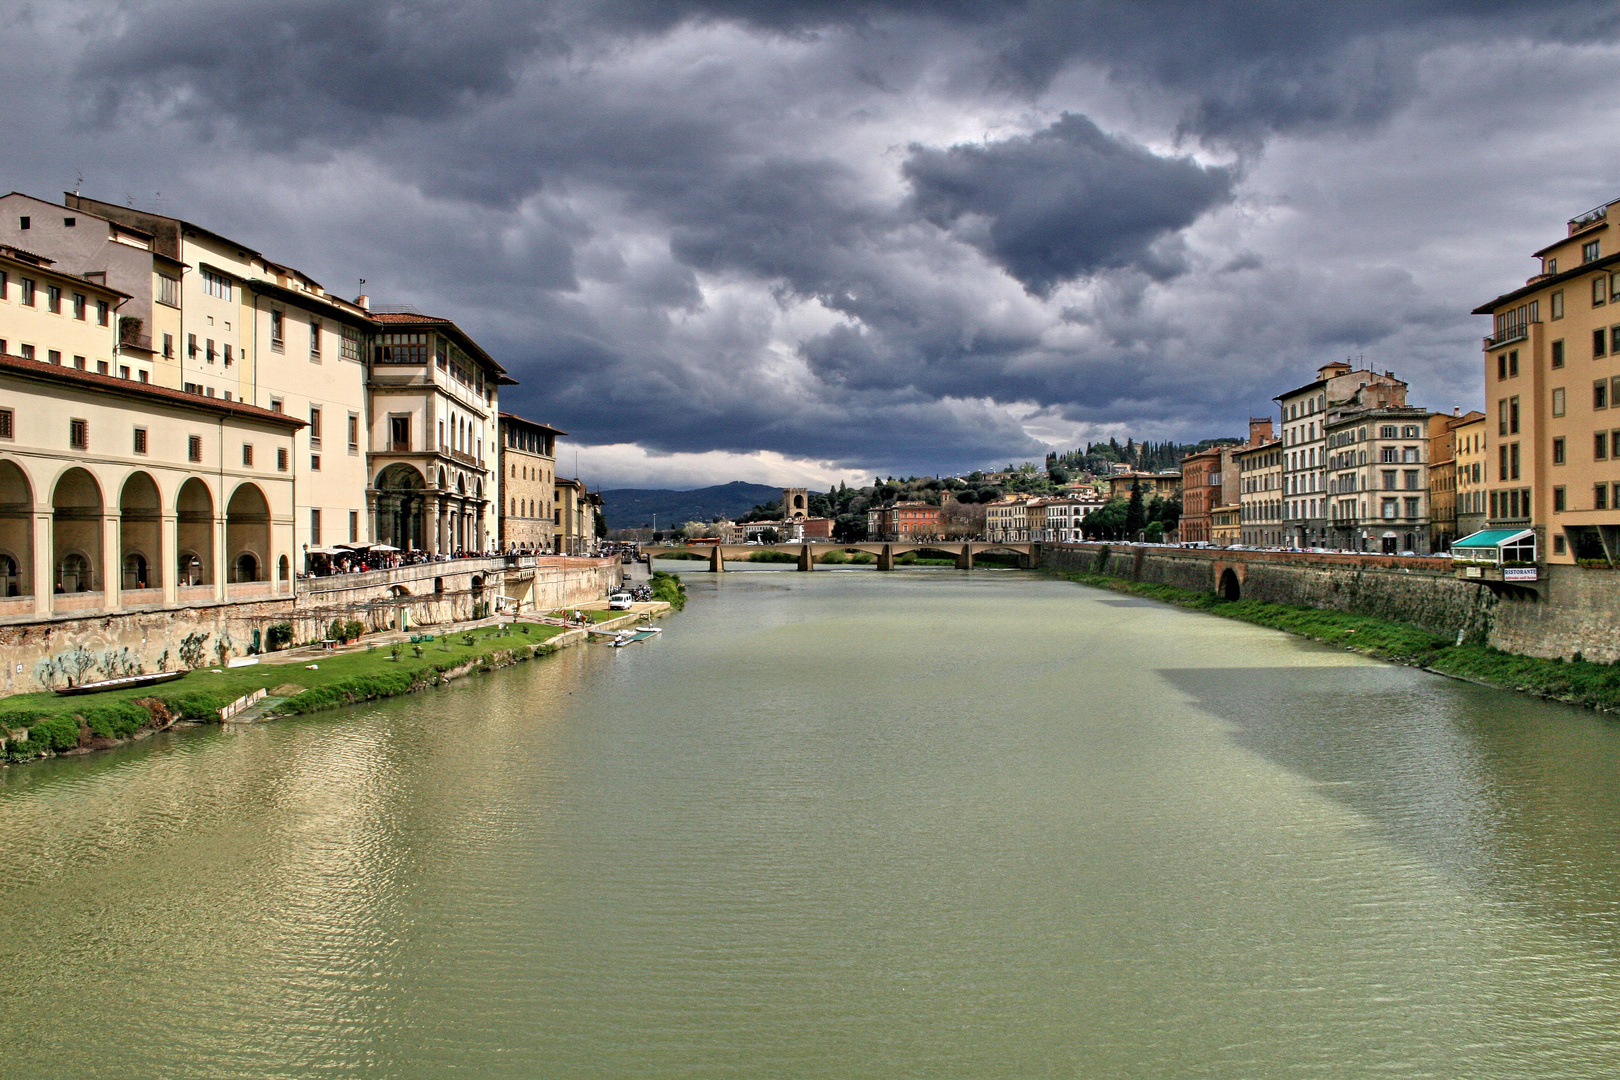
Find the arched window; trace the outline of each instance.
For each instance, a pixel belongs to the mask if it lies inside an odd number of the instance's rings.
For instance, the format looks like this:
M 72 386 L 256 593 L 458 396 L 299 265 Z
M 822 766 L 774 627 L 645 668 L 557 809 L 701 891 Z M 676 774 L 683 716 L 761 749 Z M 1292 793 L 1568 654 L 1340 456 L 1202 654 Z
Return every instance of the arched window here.
M 132 552 L 125 556 L 123 562 L 123 588 L 127 590 L 146 589 L 149 578 L 147 558 L 139 552 Z
M 20 595 L 20 585 L 17 560 L 8 553 L 0 552 L 0 595 L 11 597 Z
M 57 591 L 67 593 L 89 591 L 92 586 L 92 578 L 89 560 L 79 552 L 71 552 L 62 558 L 58 565 Z
M 177 562 L 177 583 L 182 586 L 195 586 L 203 583 L 203 565 L 199 556 L 194 551 L 186 551 L 179 554 Z
M 279 557 L 278 568 L 279 581 L 285 582 L 289 580 L 290 576 L 290 565 L 288 557 L 285 554 Z
M 258 580 L 258 563 L 256 557 L 250 552 L 243 552 L 238 555 L 233 564 L 233 581 L 238 582 L 253 582 Z

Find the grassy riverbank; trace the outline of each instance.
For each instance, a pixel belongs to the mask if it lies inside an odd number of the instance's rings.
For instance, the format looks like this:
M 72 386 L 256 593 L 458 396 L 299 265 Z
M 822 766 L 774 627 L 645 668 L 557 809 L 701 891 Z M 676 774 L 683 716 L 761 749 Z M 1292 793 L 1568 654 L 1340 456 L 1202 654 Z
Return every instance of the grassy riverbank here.
M 193 670 L 182 678 L 153 688 L 116 690 L 85 697 L 66 697 L 46 692 L 14 696 L 0 701 L 0 729 L 6 761 L 22 761 L 48 754 L 106 747 L 166 726 L 174 720 L 216 722 L 219 709 L 260 688 L 287 699 L 275 707 L 276 714 L 294 715 L 406 693 L 436 684 L 465 671 L 507 666 L 555 650 L 550 640 L 564 632 L 562 627 L 520 623 L 512 627 L 491 627 L 436 635 L 436 640 L 413 645 L 387 646 L 357 652 L 311 655 L 302 662 Z
M 1289 632 L 1372 656 L 1499 688 L 1606 711 L 1620 711 L 1620 665 L 1535 658 L 1506 653 L 1483 644 L 1467 643 L 1460 646 L 1422 628 L 1367 616 L 1295 605 L 1249 600 L 1225 601 L 1215 594 L 1159 584 L 1135 582 L 1096 574 L 1060 573 L 1058 577 L 1084 585 L 1147 598 Z

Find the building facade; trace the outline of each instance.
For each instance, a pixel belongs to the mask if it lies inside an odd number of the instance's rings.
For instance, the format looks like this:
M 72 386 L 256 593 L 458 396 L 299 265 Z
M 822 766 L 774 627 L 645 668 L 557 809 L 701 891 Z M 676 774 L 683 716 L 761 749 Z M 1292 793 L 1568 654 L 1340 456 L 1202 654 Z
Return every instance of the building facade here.
M 1347 407 L 1330 413 L 1324 424 L 1330 522 L 1327 544 L 1342 549 L 1393 554 L 1405 552 L 1428 554 L 1432 549 L 1429 480 L 1429 414 L 1425 409 L 1402 406 Z
M 1239 480 L 1239 494 L 1240 542 L 1247 547 L 1271 547 L 1283 545 L 1285 540 L 1284 502 L 1282 494 L 1284 453 L 1280 439 L 1269 439 L 1238 450 L 1233 457 Z
M 1029 541 L 1029 503 L 1033 501 L 1023 496 L 1014 495 L 1004 497 L 986 505 L 986 539 L 991 542 L 1022 543 Z
M 1493 450 L 1486 464 L 1485 506 L 1489 527 L 1534 530 L 1539 558 L 1554 563 L 1620 564 L 1620 412 L 1615 412 L 1620 384 L 1620 258 L 1620 243 L 1607 231 L 1620 208 L 1617 200 L 1570 219 L 1565 236 L 1534 253 L 1540 270 L 1523 285 L 1475 309 L 1492 318 L 1492 330 L 1483 343 L 1487 422 Z
M 553 509 L 555 494 L 555 461 L 557 437 L 566 434 L 558 429 L 502 411 L 499 415 L 499 460 L 497 470 L 500 480 L 499 511 L 499 546 L 504 551 L 550 552 L 554 550 L 556 527 Z
M 1179 538 L 1182 543 L 1210 543 L 1212 536 L 1212 517 L 1214 508 L 1220 501 L 1222 477 L 1221 472 L 1222 451 L 1219 446 L 1187 455 L 1181 462 L 1181 487 L 1183 510 L 1180 521 Z
M 589 492 L 582 480 L 557 478 L 554 482 L 553 515 L 555 530 L 554 546 L 558 555 L 587 556 L 596 549 L 596 513 L 602 502 L 599 495 Z
M 303 422 L 237 401 L 211 400 L 97 371 L 10 356 L 0 356 L 0 614 L 43 617 L 61 613 L 111 613 L 150 607 L 291 595 L 294 568 L 293 482 L 285 465 Z
M 1329 410 L 1344 405 L 1360 393 L 1363 407 L 1375 404 L 1367 390 L 1377 394 L 1379 404 L 1404 404 L 1405 383 L 1395 379 L 1392 372 L 1379 373 L 1369 370 L 1356 370 L 1347 362 L 1333 362 L 1318 369 L 1318 379 L 1276 397 L 1282 417 L 1280 430 L 1283 446 L 1284 533 L 1286 546 L 1313 547 L 1331 544 L 1333 527 L 1329 504 L 1326 434 L 1325 427 Z
M 1469 411 L 1453 425 L 1457 514 L 1457 538 L 1463 538 L 1487 527 L 1489 452 L 1487 416 L 1477 411 Z

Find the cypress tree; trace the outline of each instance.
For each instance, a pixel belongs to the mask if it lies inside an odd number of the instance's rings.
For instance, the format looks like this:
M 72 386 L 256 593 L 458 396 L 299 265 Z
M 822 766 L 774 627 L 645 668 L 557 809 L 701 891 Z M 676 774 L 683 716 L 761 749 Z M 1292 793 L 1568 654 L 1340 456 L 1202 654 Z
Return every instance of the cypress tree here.
M 1133 481 L 1130 497 L 1125 516 L 1125 529 L 1126 539 L 1133 539 L 1145 527 L 1146 517 L 1143 496 L 1139 483 Z

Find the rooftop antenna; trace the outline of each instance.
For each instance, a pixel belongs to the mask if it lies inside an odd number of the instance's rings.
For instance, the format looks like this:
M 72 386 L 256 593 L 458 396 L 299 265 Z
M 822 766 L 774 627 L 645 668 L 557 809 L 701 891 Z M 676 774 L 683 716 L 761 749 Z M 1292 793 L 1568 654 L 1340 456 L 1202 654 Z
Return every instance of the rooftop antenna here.
M 83 173 L 82 175 L 82 170 L 76 170 L 75 186 L 73 193 L 75 196 L 79 195 L 82 187 Z

